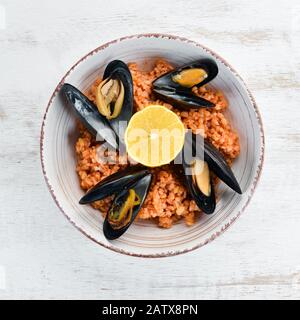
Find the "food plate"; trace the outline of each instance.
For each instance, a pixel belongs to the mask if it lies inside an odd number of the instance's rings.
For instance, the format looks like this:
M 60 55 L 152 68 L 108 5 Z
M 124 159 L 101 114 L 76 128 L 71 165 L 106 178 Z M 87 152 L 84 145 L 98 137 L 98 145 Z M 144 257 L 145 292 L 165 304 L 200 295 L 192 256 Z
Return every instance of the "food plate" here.
M 51 97 L 44 116 L 41 133 L 41 159 L 44 176 L 50 191 L 57 205 L 67 218 L 84 234 L 99 244 L 120 253 L 144 257 L 161 257 L 174 255 L 190 251 L 210 242 L 228 228 L 239 216 L 245 209 L 253 194 L 262 169 L 264 152 L 264 137 L 261 118 L 258 109 L 252 96 L 240 77 L 232 67 L 219 56 L 210 50 L 195 42 L 175 36 L 156 34 L 146 34 L 122 38 L 102 45 L 85 56 L 74 65 L 61 80 Z M 219 74 L 211 83 L 212 87 L 222 91 L 230 106 L 226 112 L 226 116 L 239 135 L 241 152 L 239 156 L 234 162 L 232 168 L 243 192 L 243 196 L 232 192 L 222 183 L 218 184 L 217 189 L 218 199 L 215 211 L 212 215 L 202 215 L 192 226 L 188 227 L 183 223 L 177 223 L 170 229 L 159 228 L 153 223 L 138 219 L 121 238 L 111 241 L 107 240 L 102 233 L 103 218 L 98 211 L 89 206 L 82 206 L 78 202 L 84 193 L 80 187 L 76 170 L 76 156 L 74 146 L 78 137 L 78 131 L 76 127 L 76 118 L 71 109 L 66 108 L 64 99 L 60 93 L 60 89 L 64 83 L 70 83 L 84 92 L 89 89 L 99 74 L 103 73 L 105 66 L 112 60 L 117 59 L 127 62 L 136 62 L 146 69 L 145 61 L 149 64 L 159 58 L 165 59 L 175 66 L 180 66 L 201 58 L 210 58 L 217 62 Z

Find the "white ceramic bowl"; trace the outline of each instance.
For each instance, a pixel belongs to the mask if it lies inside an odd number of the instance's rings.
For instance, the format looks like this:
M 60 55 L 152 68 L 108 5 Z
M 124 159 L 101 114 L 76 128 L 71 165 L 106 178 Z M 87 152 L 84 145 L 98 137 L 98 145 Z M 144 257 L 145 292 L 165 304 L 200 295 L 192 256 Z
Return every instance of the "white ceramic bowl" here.
M 121 253 L 138 256 L 153 257 L 169 256 L 187 252 L 208 243 L 219 235 L 231 225 L 244 210 L 253 194 L 262 168 L 264 152 L 264 137 L 261 119 L 256 105 L 253 98 L 238 74 L 221 57 L 199 44 L 185 39 L 173 36 L 156 34 L 147 34 L 127 37 L 102 45 L 82 58 L 68 71 L 56 88 L 50 99 L 43 121 L 41 133 L 41 159 L 43 171 L 49 189 L 57 205 L 74 226 L 91 239 L 103 246 Z M 108 62 L 114 59 L 120 59 L 126 62 L 142 62 L 146 60 L 150 61 L 158 57 L 164 58 L 176 66 L 182 65 L 202 57 L 211 57 L 217 61 L 219 69 L 219 75 L 213 80 L 212 85 L 222 90 L 229 102 L 229 109 L 227 114 L 233 126 L 239 132 L 241 147 L 241 153 L 233 165 L 233 170 L 244 192 L 242 196 L 235 193 L 221 183 L 217 192 L 222 194 L 213 215 L 203 215 L 192 227 L 187 227 L 183 221 L 175 225 L 170 229 L 160 229 L 152 222 L 138 221 L 132 225 L 124 235 L 118 239 L 110 242 L 103 237 L 102 226 L 103 219 L 100 213 L 88 205 L 84 206 L 78 204 L 78 200 L 82 197 L 83 193 L 79 186 L 78 178 L 75 169 L 76 165 L 74 147 L 77 135 L 74 116 L 65 105 L 60 97 L 59 90 L 64 82 L 70 83 L 82 90 L 87 89 L 93 82 L 96 76 L 103 71 Z

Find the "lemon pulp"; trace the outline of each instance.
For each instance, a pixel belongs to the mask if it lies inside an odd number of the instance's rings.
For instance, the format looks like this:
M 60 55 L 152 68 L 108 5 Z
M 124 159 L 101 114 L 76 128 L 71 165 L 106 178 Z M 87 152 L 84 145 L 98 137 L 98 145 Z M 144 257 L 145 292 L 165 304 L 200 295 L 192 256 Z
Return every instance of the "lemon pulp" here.
M 146 166 L 153 167 L 159 166 L 170 163 L 178 154 L 181 150 L 184 144 L 185 128 L 179 117 L 173 112 L 165 107 L 160 105 L 150 105 L 133 115 L 128 124 L 125 134 L 125 144 L 129 155 L 133 160 Z

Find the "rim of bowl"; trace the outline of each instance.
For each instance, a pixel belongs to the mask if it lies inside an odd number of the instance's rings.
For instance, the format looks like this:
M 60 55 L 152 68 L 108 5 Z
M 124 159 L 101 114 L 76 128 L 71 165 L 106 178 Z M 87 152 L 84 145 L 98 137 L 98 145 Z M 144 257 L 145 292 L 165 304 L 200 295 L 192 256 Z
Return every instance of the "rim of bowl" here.
M 195 41 L 183 37 L 160 33 L 147 33 L 143 34 L 138 34 L 122 37 L 108 42 L 94 49 L 77 61 L 66 73 L 59 82 L 52 94 L 48 102 L 43 118 L 40 135 L 40 157 L 43 175 L 51 195 L 58 208 L 71 223 L 75 227 L 88 238 L 100 245 L 115 252 L 131 256 L 147 258 L 157 258 L 173 256 L 190 252 L 203 246 L 211 242 L 219 236 L 232 225 L 245 210 L 249 203 L 255 191 L 262 172 L 264 162 L 265 144 L 265 139 L 262 119 L 256 102 L 246 83 L 233 67 L 224 59 L 212 50 Z M 244 86 L 247 94 L 255 111 L 256 118 L 258 122 L 260 133 L 260 139 L 261 145 L 258 165 L 247 200 L 244 205 L 225 225 L 221 225 L 211 236 L 200 243 L 190 248 L 185 249 L 154 254 L 150 254 L 136 253 L 125 250 L 112 245 L 107 245 L 97 240 L 76 224 L 64 210 L 62 206 L 59 202 L 51 185 L 45 169 L 43 149 L 44 151 L 44 130 L 47 114 L 53 100 L 63 84 L 67 76 L 82 62 L 90 56 L 118 42 L 134 38 L 152 38 L 150 37 L 169 39 L 189 43 L 201 48 L 210 54 L 220 62 L 230 69 L 230 70 L 239 80 Z

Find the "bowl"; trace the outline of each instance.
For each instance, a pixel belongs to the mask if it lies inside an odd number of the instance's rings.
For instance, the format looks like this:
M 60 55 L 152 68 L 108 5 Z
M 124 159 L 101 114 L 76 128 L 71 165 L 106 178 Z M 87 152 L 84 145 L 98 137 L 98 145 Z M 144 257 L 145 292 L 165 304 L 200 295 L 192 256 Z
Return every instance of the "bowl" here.
M 40 144 L 42 170 L 51 194 L 57 205 L 63 213 L 75 227 L 92 240 L 106 248 L 129 255 L 145 257 L 161 257 L 175 255 L 187 252 L 200 247 L 210 242 L 222 233 L 237 219 L 247 206 L 254 192 L 262 169 L 264 153 L 264 137 L 261 117 L 254 99 L 241 78 L 233 68 L 218 55 L 209 49 L 197 43 L 181 37 L 158 34 L 142 34 L 122 38 L 105 44 L 97 48 L 80 59 L 64 76 L 55 89 L 48 104 L 42 124 Z M 76 118 L 70 109 L 66 107 L 59 91 L 64 82 L 70 83 L 84 91 L 92 84 L 95 79 L 104 69 L 108 62 L 114 59 L 120 59 L 126 62 L 137 62 L 142 65 L 145 60 L 150 62 L 158 58 L 164 58 L 176 66 L 182 65 L 203 57 L 209 57 L 215 59 L 219 68 L 219 75 L 211 82 L 212 86 L 222 90 L 229 102 L 227 116 L 240 137 L 241 155 L 233 162 L 233 170 L 244 193 L 240 195 L 225 187 L 222 182 L 218 186 L 217 193 L 221 195 L 217 203 L 216 212 L 212 215 L 202 215 L 193 226 L 187 227 L 183 221 L 176 224 L 171 229 L 162 229 L 152 222 L 137 220 L 121 238 L 109 242 L 104 236 L 102 230 L 103 219 L 101 213 L 88 205 L 82 206 L 78 202 L 84 193 L 80 187 L 78 178 L 75 170 L 76 164 L 76 158 L 74 145 L 78 134 L 76 127 Z

